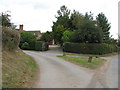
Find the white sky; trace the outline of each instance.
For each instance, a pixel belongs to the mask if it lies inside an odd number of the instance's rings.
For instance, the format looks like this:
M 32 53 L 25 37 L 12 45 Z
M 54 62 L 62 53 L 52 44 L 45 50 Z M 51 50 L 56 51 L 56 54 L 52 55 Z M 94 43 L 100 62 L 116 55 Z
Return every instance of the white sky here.
M 55 17 L 56 14 L 57 16 L 57 10 L 61 9 L 60 8 L 60 6 L 65 5 L 71 10 L 75 9 L 76 10 L 83 14 L 85 14 L 85 12 L 89 12 L 90 11 L 96 16 L 99 14 L 97 13 L 103 12 L 108 19 L 111 24 L 111 28 L 110 31 L 114 38 L 117 38 L 118 30 L 118 1 L 120 0 L 0 0 L 0 12 L 11 11 L 11 19 L 13 23 L 19 26 L 21 24 L 25 25 L 24 26 L 24 30 L 40 30 L 42 32 L 48 31 L 52 31 L 51 25 L 52 27 L 53 23 L 52 22 L 56 20 Z

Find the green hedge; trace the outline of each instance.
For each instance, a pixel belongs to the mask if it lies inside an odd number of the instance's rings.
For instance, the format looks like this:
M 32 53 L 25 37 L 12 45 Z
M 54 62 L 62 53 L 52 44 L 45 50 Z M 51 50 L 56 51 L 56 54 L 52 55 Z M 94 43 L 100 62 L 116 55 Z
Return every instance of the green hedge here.
M 66 52 L 76 53 L 83 54 L 95 54 L 99 55 L 106 54 L 114 52 L 117 52 L 118 51 L 118 47 L 114 45 L 105 44 L 105 43 L 100 44 L 94 43 L 74 43 L 66 42 L 65 44 L 64 42 L 63 51 Z
M 45 51 L 49 49 L 48 43 L 46 42 L 40 41 L 36 41 L 35 46 L 35 50 L 40 51 Z
M 26 42 L 22 44 L 21 48 L 25 50 L 29 50 L 29 46 L 30 47 L 28 43 Z

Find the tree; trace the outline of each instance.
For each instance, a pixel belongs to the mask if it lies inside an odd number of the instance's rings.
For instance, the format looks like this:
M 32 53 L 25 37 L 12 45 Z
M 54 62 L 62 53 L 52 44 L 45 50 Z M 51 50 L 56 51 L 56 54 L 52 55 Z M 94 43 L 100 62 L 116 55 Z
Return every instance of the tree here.
M 52 32 L 46 31 L 48 32 L 43 33 L 41 38 L 40 41 L 51 42 L 53 39 L 53 32 Z
M 11 23 L 10 17 L 12 16 L 8 14 L 8 12 L 3 13 L 3 11 L 0 15 L 0 25 L 4 27 L 8 27 L 12 29 L 15 29 L 16 27 L 17 26 L 13 24 L 15 23 Z
M 81 27 L 80 26 L 82 23 L 84 19 L 84 16 L 77 11 L 74 10 L 72 14 L 71 13 L 70 22 L 70 28 L 73 30 L 77 30 Z
M 94 21 L 86 20 L 85 19 L 80 28 L 80 30 L 75 31 L 71 38 L 72 40 L 72 42 L 87 43 L 102 43 L 103 35 L 103 33 L 101 29 L 97 26 L 96 27 Z
M 111 27 L 109 22 L 108 24 L 108 19 L 107 18 L 103 13 L 99 13 L 97 17 L 96 16 L 97 24 L 100 28 L 101 28 L 103 32 L 103 37 L 104 35 L 103 39 L 105 43 L 109 38 L 110 32 L 109 31 Z
M 73 31 L 67 30 L 63 33 L 62 40 L 64 42 L 70 42 L 71 40 L 71 36 L 73 33 Z
M 6 27 L 10 27 L 11 25 L 10 18 L 9 20 L 10 15 L 6 13 L 1 13 L 1 16 L 0 14 L 2 21 L 1 19 L 2 23 L 1 21 L 0 25 Z
M 62 44 L 64 42 L 62 40 L 63 32 L 66 31 L 66 28 L 63 27 L 63 25 L 58 25 L 55 27 L 55 31 L 53 31 L 55 43 L 58 44 Z
M 93 21 L 93 12 L 92 14 L 90 10 L 90 12 L 89 15 L 87 11 L 85 14 L 85 19 Z
M 56 16 L 57 20 L 57 22 L 56 20 L 57 25 L 63 25 L 63 27 L 68 28 L 69 28 L 69 19 L 70 15 L 70 11 L 71 10 L 67 9 L 68 8 L 64 5 L 59 8 L 61 9 L 57 11 L 57 14 L 59 15 Z
M 58 16 L 57 14 L 56 18 L 57 20 L 58 21 L 54 22 L 53 23 L 52 29 L 55 42 L 55 43 L 62 44 L 62 40 L 61 40 L 63 33 L 66 29 L 69 29 L 70 25 L 69 21 L 71 20 L 69 20 L 70 10 L 69 11 L 65 5 L 64 5 L 59 8 L 61 9 L 57 11 Z

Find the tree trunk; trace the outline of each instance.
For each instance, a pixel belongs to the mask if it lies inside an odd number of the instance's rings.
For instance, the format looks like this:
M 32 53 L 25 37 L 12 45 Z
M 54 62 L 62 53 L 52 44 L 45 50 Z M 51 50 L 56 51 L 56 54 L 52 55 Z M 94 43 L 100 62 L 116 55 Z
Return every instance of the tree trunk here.
M 92 61 L 92 56 L 89 56 L 88 61 L 90 64 Z

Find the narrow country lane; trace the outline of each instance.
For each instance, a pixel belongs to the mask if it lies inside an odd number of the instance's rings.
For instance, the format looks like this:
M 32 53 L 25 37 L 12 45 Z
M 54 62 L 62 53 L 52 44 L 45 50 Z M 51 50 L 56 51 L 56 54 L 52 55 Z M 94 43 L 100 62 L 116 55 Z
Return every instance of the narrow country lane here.
M 110 78 L 111 76 L 109 74 L 109 78 L 106 78 L 106 75 L 104 71 L 105 68 L 102 69 L 101 72 L 97 73 L 99 72 L 96 70 L 90 70 L 86 68 L 81 67 L 72 63 L 65 61 L 62 59 L 55 56 L 60 55 L 62 55 L 63 54 L 61 50 L 55 47 L 51 47 L 49 51 L 41 52 L 27 51 L 23 51 L 27 54 L 30 55 L 35 58 L 36 61 L 39 66 L 40 69 L 38 79 L 37 77 L 36 83 L 31 87 L 36 88 L 103 88 L 110 87 L 111 84 L 112 86 L 112 88 L 116 88 L 118 83 L 115 81 L 113 81 L 117 84 L 110 83 L 106 80 L 110 80 Z M 104 74 L 105 75 L 101 76 L 103 72 Z M 117 79 L 114 77 L 111 78 L 115 79 L 113 78 Z M 108 64 L 107 69 L 109 66 Z M 106 73 L 108 74 L 111 72 Z M 108 68 L 107 70 L 109 70 Z M 98 75 L 99 74 L 101 75 Z

